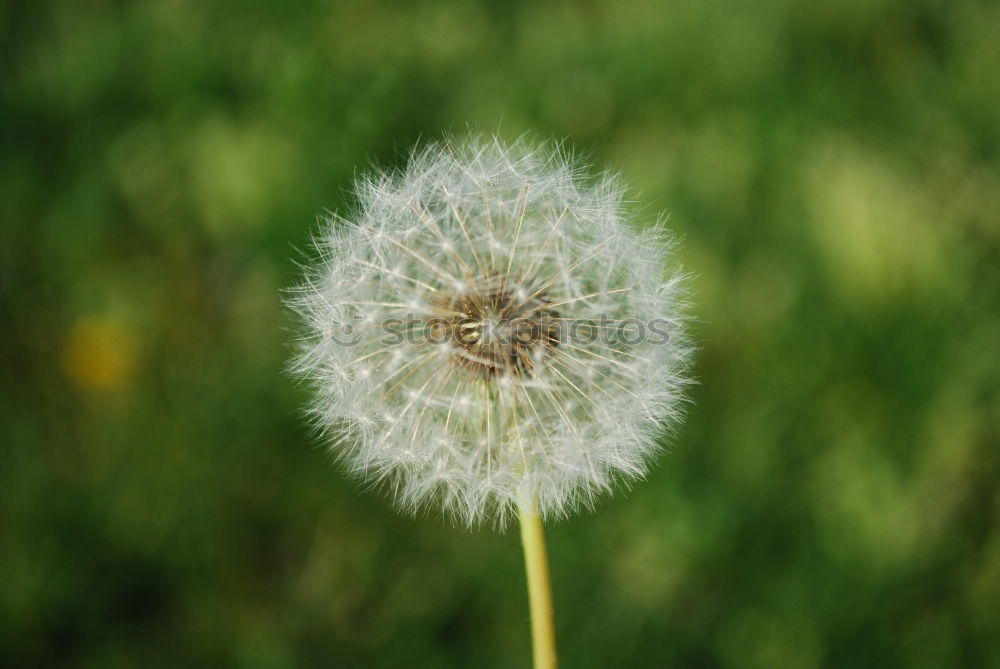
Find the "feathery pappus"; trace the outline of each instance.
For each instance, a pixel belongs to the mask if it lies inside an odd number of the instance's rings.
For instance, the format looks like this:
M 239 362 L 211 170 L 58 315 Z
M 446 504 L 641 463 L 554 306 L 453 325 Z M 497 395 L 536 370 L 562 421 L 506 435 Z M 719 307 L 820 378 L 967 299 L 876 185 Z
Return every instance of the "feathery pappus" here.
M 305 326 L 293 371 L 315 386 L 310 416 L 331 440 L 331 449 L 350 471 L 367 481 L 384 484 L 398 505 L 408 510 L 437 507 L 468 526 L 490 519 L 502 525 L 520 503 L 530 502 L 543 516 L 561 516 L 609 491 L 616 480 L 641 477 L 664 432 L 678 422 L 690 347 L 684 334 L 683 275 L 669 266 L 670 243 L 661 227 L 634 228 L 623 205 L 623 187 L 611 174 L 592 179 L 556 145 L 471 137 L 435 143 L 413 153 L 405 168 L 364 177 L 356 185 L 357 208 L 349 217 L 330 216 L 317 242 L 320 257 L 289 301 Z

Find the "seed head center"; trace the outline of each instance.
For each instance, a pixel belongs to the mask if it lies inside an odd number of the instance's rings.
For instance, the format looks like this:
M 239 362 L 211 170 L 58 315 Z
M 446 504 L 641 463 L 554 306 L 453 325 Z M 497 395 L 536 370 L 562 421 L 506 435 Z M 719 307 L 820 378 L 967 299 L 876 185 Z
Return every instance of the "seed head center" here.
M 451 359 L 456 366 L 488 380 L 497 376 L 520 377 L 533 377 L 559 344 L 557 312 L 548 306 L 551 302 L 544 287 L 536 287 L 530 282 L 519 278 L 490 275 L 480 280 L 468 292 L 443 298 L 439 306 L 444 315 L 443 325 L 451 335 L 447 342 L 453 348 Z

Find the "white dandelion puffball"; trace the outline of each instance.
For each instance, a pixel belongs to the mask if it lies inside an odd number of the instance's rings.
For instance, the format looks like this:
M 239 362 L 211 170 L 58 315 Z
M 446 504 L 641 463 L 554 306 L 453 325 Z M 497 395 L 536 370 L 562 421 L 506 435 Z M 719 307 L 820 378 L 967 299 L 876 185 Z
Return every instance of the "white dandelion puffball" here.
M 372 483 L 383 483 L 401 508 L 438 508 L 468 526 L 490 518 L 502 525 L 519 504 L 531 504 L 543 517 L 562 516 L 612 488 L 615 481 L 642 477 L 664 431 L 677 423 L 689 350 L 683 331 L 681 274 L 667 267 L 668 248 L 661 229 L 634 230 L 622 208 L 622 186 L 611 175 L 588 180 L 576 163 L 555 146 L 470 137 L 437 143 L 413 154 L 406 168 L 361 179 L 356 187 L 357 211 L 351 218 L 330 217 L 317 245 L 322 256 L 289 301 L 306 326 L 293 371 L 316 386 L 311 418 L 331 439 L 333 452 L 351 472 Z

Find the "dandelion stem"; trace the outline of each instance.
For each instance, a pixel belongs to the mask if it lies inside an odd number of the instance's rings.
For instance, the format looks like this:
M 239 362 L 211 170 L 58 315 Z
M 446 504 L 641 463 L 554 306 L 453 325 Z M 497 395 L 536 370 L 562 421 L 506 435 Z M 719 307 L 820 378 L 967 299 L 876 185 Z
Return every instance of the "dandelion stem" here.
M 535 509 L 534 504 L 522 503 L 519 508 L 521 531 L 527 577 L 531 621 L 534 669 L 555 669 L 557 665 L 553 609 L 548 561 L 542 522 Z

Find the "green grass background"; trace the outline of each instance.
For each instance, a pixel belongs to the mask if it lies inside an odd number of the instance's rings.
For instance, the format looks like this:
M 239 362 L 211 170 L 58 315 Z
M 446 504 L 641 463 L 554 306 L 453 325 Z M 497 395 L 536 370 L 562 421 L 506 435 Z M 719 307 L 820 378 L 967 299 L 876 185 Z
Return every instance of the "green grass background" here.
M 483 667 L 525 667 L 531 655 L 518 533 L 454 529 L 436 517 L 406 518 L 340 473 L 297 415 L 307 393 L 284 374 L 293 324 L 281 301 L 321 210 L 350 207 L 350 183 L 359 170 L 400 164 L 413 143 L 470 127 L 561 138 L 624 174 L 648 218 L 667 211 L 693 282 L 697 377 L 685 426 L 644 483 L 549 529 L 559 639 L 564 667 L 998 667 L 1000 656 L 1000 6 L 967 0 L 466 2 L 52 1 L 0 4 L 0 216 L 0 343 L 0 664 L 7 667 Z

